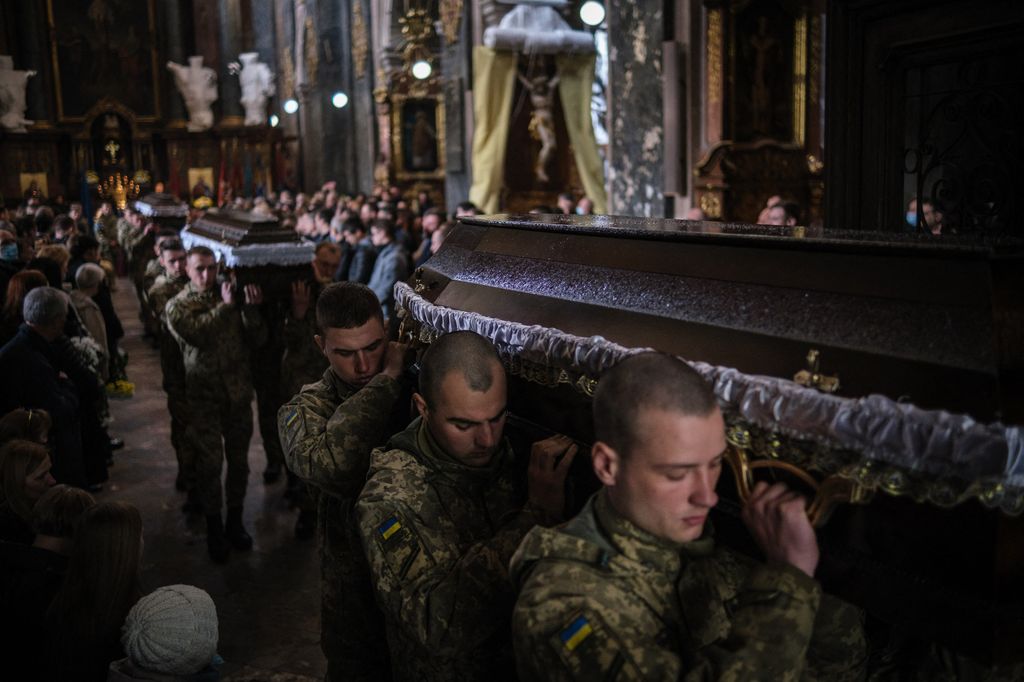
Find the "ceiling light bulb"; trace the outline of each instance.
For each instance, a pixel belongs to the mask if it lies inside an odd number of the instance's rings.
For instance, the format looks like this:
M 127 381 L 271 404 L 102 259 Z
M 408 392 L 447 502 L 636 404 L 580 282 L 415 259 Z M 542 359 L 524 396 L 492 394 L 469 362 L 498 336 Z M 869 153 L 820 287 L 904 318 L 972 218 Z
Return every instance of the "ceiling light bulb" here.
M 331 100 L 334 107 L 339 109 L 343 108 L 347 105 L 349 101 L 349 97 L 343 92 L 339 91 L 334 93 Z
M 299 109 L 299 104 L 297 100 L 293 99 L 289 99 L 285 101 L 283 107 L 285 112 L 289 114 L 294 114 Z
M 430 76 L 432 72 L 432 68 L 429 62 L 421 59 L 414 63 L 412 67 L 412 73 L 414 77 L 420 80 L 424 80 Z
M 580 7 L 580 18 L 586 25 L 595 27 L 600 25 L 604 21 L 606 13 L 603 5 L 595 0 L 589 0 Z
M 280 121 L 279 117 L 275 114 L 272 114 L 269 119 L 270 126 L 272 127 L 276 127 L 278 126 Z

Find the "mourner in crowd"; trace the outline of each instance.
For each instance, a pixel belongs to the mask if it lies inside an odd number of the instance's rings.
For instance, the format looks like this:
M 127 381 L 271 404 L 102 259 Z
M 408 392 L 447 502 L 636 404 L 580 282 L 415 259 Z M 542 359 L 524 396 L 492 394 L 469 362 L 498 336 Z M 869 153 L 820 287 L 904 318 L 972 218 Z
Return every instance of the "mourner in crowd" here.
M 322 579 L 321 642 L 328 664 L 329 680 L 385 680 L 390 672 L 382 618 L 373 600 L 370 575 L 363 556 L 352 508 L 366 478 L 371 451 L 408 423 L 407 401 L 401 401 L 405 346 L 387 341 L 380 303 L 368 286 L 346 281 L 325 287 L 316 299 L 316 345 L 329 365 L 318 382 L 307 385 L 280 409 L 279 428 L 289 468 L 316 491 Z M 303 295 L 292 315 L 308 317 L 309 304 Z
M 577 448 L 561 435 L 536 443 L 530 453 L 526 491 L 520 486 L 511 446 L 503 437 L 507 408 L 506 373 L 490 341 L 471 332 L 457 332 L 440 337 L 426 350 L 420 363 L 419 390 L 413 397 L 420 416 L 371 455 L 369 475 L 356 505 L 359 530 L 378 602 L 385 616 L 394 680 L 506 680 L 515 676 L 509 619 L 514 598 L 507 565 L 520 541 L 533 526 L 557 524 L 564 512 L 564 480 Z
M 378 251 L 368 285 L 380 301 L 386 321 L 394 315 L 394 286 L 397 282 L 407 280 L 409 273 L 408 254 L 395 240 L 394 224 L 384 219 L 377 219 L 371 225 L 371 239 Z
M 718 500 L 715 488 L 722 469 L 726 445 L 723 418 L 711 387 L 690 367 L 673 356 L 645 352 L 623 360 L 601 378 L 593 403 L 594 443 L 591 454 L 593 470 L 603 486 L 577 517 L 557 529 L 537 528 L 528 535 L 512 560 L 512 573 L 520 589 L 512 623 L 521 680 L 668 679 L 864 679 L 866 651 L 860 611 L 824 593 L 814 577 L 820 555 L 817 540 L 805 510 L 805 499 L 782 484 L 756 484 L 741 517 L 767 560 L 761 564 L 716 544 L 707 516 Z
M 185 386 L 189 409 L 190 429 L 195 450 L 195 483 L 207 520 L 207 545 L 211 558 L 220 563 L 227 560 L 230 549 L 250 550 L 254 541 L 243 526 L 243 509 L 249 469 L 248 452 L 253 427 L 252 406 L 253 391 L 248 356 L 250 346 L 258 346 L 265 340 L 266 330 L 258 308 L 263 299 L 259 285 L 246 284 L 240 297 L 231 281 L 218 282 L 218 266 L 214 253 L 205 247 L 195 246 L 189 250 L 187 260 L 189 283 L 166 306 L 167 327 L 181 347 L 185 372 Z M 221 473 L 226 459 L 227 474 L 222 491 Z M 225 498 L 227 507 L 226 521 L 223 515 Z

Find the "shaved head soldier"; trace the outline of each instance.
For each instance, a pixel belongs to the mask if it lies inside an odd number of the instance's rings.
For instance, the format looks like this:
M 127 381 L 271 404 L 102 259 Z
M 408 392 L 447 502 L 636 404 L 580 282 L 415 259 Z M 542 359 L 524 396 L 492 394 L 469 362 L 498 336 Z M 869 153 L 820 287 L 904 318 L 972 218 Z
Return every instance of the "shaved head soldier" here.
M 741 516 L 768 561 L 762 565 L 714 544 L 708 521 L 726 447 L 723 418 L 711 388 L 685 362 L 659 353 L 643 353 L 626 358 L 602 377 L 593 404 L 596 441 L 592 449 L 593 470 L 604 486 L 574 519 L 557 529 L 536 529 L 527 536 L 512 562 L 512 575 L 521 588 L 513 618 L 518 667 L 522 680 L 783 679 L 862 679 L 866 652 L 860 612 L 823 592 L 813 577 L 819 559 L 817 542 L 801 497 L 781 485 L 757 484 Z
M 514 595 L 508 579 L 507 562 L 525 534 L 535 525 L 559 522 L 564 510 L 564 479 L 577 449 L 566 436 L 557 436 L 532 445 L 525 496 L 514 472 L 513 453 L 504 436 L 507 396 L 505 371 L 490 341 L 470 332 L 456 332 L 438 338 L 422 356 L 419 392 L 413 398 L 421 416 L 372 455 L 369 477 L 356 505 L 361 538 L 372 572 L 375 590 L 386 621 L 394 680 L 476 681 L 514 679 L 509 620 Z

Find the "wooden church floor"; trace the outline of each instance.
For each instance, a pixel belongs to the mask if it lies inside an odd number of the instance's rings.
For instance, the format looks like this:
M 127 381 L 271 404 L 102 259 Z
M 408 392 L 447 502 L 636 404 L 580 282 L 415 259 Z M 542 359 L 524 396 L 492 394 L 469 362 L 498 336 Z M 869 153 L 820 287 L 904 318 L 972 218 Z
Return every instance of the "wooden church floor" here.
M 123 438 L 127 446 L 115 453 L 109 480 L 96 500 L 130 502 L 140 509 L 144 522 L 143 587 L 145 592 L 166 584 L 185 583 L 205 589 L 214 598 L 219 618 L 219 653 L 225 661 L 222 672 L 226 681 L 302 682 L 322 679 L 327 667 L 319 646 L 320 577 L 315 540 L 297 541 L 292 534 L 297 512 L 287 508 L 284 477 L 272 485 L 262 483 L 265 457 L 259 432 L 255 427 L 249 454 L 250 474 L 245 510 L 245 525 L 255 540 L 252 552 L 232 552 L 227 565 L 215 565 L 206 554 L 204 520 L 199 516 L 189 519 L 180 511 L 186 497 L 174 489 L 176 462 L 169 438 L 169 419 L 162 389 L 158 352 L 143 341 L 137 297 L 129 280 L 122 278 L 114 295 L 114 303 L 126 331 L 121 346 L 129 352 L 128 377 L 135 385 L 135 395 L 127 400 L 111 400 L 111 436 Z

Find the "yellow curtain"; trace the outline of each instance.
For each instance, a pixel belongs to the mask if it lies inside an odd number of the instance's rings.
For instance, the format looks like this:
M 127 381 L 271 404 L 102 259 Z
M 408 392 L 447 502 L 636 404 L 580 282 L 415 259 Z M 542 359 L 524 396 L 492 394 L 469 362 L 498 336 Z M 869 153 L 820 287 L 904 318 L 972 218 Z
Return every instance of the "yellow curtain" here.
M 594 213 L 607 213 L 607 197 L 604 182 L 603 167 L 592 125 L 590 105 L 596 58 L 594 54 L 557 55 L 556 61 L 560 77 L 558 86 L 567 129 L 574 152 L 575 161 L 586 195 L 594 202 Z
M 474 84 L 474 134 L 472 146 L 472 167 L 473 179 L 469 199 L 486 213 L 497 213 L 500 209 L 500 199 L 504 176 L 504 168 L 517 62 L 517 54 L 510 52 L 498 51 L 482 46 L 475 46 L 473 56 Z

